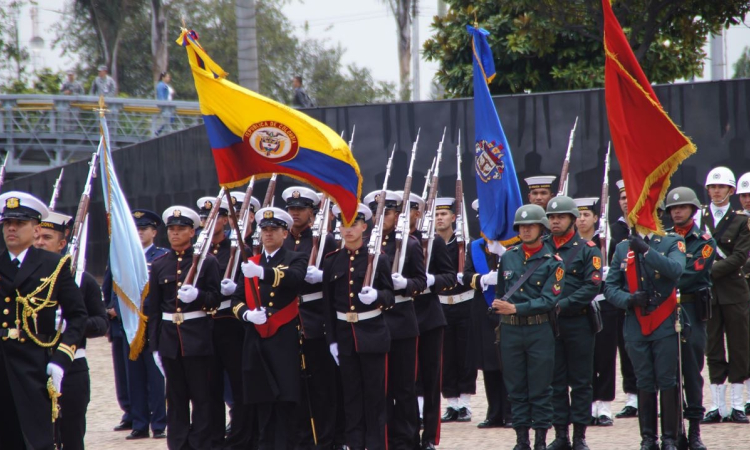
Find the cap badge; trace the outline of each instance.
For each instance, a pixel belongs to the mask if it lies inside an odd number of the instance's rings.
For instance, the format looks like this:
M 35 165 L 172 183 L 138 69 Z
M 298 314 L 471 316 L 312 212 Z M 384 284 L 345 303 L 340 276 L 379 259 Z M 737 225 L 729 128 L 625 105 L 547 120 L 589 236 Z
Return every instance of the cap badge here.
M 295 190 L 294 192 L 293 190 L 292 197 L 295 198 L 300 198 L 300 192 Z
M 19 207 L 20 203 L 20 199 L 15 197 L 11 197 L 6 200 L 6 208 L 12 209 L 17 208 Z
M 380 198 L 380 195 L 382 194 L 376 194 L 374 198 L 375 202 L 379 202 Z
M 552 204 L 552 208 L 556 209 L 557 207 L 557 202 L 553 202 Z
M 524 211 L 521 213 L 521 217 L 524 218 L 526 218 L 528 214 L 526 213 L 528 212 Z
M 680 194 L 676 193 L 673 195 L 673 199 L 676 200 L 678 200 L 680 196 L 678 195 Z
M 717 172 L 713 174 L 713 178 L 715 179 L 719 179 L 721 177 L 720 173 Z
M 172 216 L 175 217 L 181 217 L 181 210 L 177 209 L 176 209 L 174 211 L 173 209 Z
M 207 200 L 207 201 L 204 202 L 203 208 L 206 209 L 212 209 L 213 205 L 212 202 Z
M 265 220 L 266 219 L 272 219 L 274 218 L 274 214 L 273 211 L 267 210 L 269 211 L 265 211 L 263 216 Z
M 233 196 L 230 196 L 232 204 L 233 205 L 235 205 L 237 202 L 237 198 Z
M 747 188 L 750 184 L 750 182 L 746 180 L 744 180 L 741 185 L 743 188 Z
M 145 215 L 145 213 L 141 211 L 137 211 L 132 214 L 135 218 L 139 219 Z

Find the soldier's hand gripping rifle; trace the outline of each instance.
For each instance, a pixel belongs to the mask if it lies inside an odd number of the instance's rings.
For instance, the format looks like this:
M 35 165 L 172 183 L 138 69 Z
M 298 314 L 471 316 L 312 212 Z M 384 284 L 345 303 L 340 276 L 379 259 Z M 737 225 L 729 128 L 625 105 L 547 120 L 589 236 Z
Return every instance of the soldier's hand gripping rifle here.
M 255 177 L 253 176 L 250 180 L 245 193 L 245 199 L 237 215 L 238 227 L 233 227 L 230 234 L 231 245 L 229 259 L 225 273 L 223 278 L 234 280 L 239 263 L 239 258 L 237 258 L 237 251 L 240 245 L 244 247 L 244 237 L 249 225 L 249 210 L 251 203 L 254 186 Z M 233 208 L 233 204 L 230 201 L 230 208 Z M 241 234 L 238 237 L 237 228 Z
M 53 188 L 53 192 L 48 207 L 50 211 L 54 211 L 56 206 L 56 202 L 59 196 L 61 185 L 62 177 L 63 179 L 64 168 L 61 168 L 60 173 L 54 184 Z
M 368 262 L 363 284 L 363 287 L 369 286 L 373 287 L 378 262 L 381 252 L 383 236 L 383 230 L 384 210 L 386 198 L 386 192 L 391 171 L 392 162 L 395 151 L 395 145 L 388 161 L 382 189 L 380 194 L 376 196 L 377 202 L 377 206 L 376 211 L 373 217 L 373 228 L 368 243 Z
M 401 212 L 399 213 L 395 235 L 396 248 L 392 268 L 392 273 L 402 273 L 410 232 L 410 199 L 413 169 L 421 128 L 420 128 L 412 148 L 409 168 L 404 185 L 403 191 Z
M 4 182 L 5 177 L 6 173 L 6 168 L 10 155 L 10 151 L 7 151 L 3 162 L 2 166 L 0 166 L 0 188 L 1 188 Z
M 194 281 L 198 280 L 202 266 L 208 252 L 216 225 L 218 214 L 222 200 L 227 189 L 222 187 L 219 194 L 213 203 L 213 205 L 205 222 L 205 225 L 193 246 L 193 261 L 183 284 L 193 285 Z M 232 208 L 230 204 L 229 208 Z
M 567 150 L 560 177 L 558 195 L 568 195 L 568 190 L 569 168 L 571 152 L 573 147 L 578 120 L 577 116 L 574 125 L 570 133 L 569 142 Z
M 321 263 L 324 251 L 325 243 L 328 232 L 330 217 L 330 198 L 326 195 L 321 202 L 312 227 L 313 244 L 308 263 L 308 265 L 312 265 L 319 269 Z
M 87 236 L 88 212 L 91 197 L 91 193 L 93 181 L 97 176 L 97 170 L 99 154 L 99 150 L 92 155 L 89 165 L 90 166 L 83 192 L 80 198 L 78 208 L 75 217 L 73 228 L 70 235 L 70 242 L 68 248 L 68 253 L 71 257 L 71 270 L 79 286 L 81 277 L 85 269 L 85 256 Z
M 457 156 L 457 175 L 455 201 L 454 207 L 456 212 L 456 225 L 455 234 L 458 247 L 458 273 L 463 273 L 465 260 L 465 248 L 469 240 L 467 217 L 465 207 L 461 170 L 461 150 L 460 145 L 461 141 L 460 128 L 458 133 Z
M 608 220 L 609 204 L 609 196 L 608 175 L 610 167 L 610 159 L 611 141 L 608 145 L 607 152 L 605 157 L 604 174 L 601 194 L 600 205 L 599 228 L 598 232 L 600 239 L 602 257 L 605 264 L 609 261 L 608 257 L 609 241 L 609 224 Z
M 429 271 L 429 265 L 432 251 L 432 247 L 435 237 L 435 201 L 438 189 L 439 173 L 439 165 L 441 161 L 443 144 L 447 127 L 446 127 L 438 147 L 434 168 L 428 196 L 425 205 L 425 212 L 421 230 L 422 232 L 422 242 L 424 255 L 425 269 Z
M 270 179 L 268 184 L 266 193 L 261 207 L 266 208 L 272 206 L 273 199 L 276 186 L 277 175 L 275 172 Z M 260 228 L 257 226 L 252 238 L 254 253 L 256 255 L 260 253 L 261 246 L 260 237 Z

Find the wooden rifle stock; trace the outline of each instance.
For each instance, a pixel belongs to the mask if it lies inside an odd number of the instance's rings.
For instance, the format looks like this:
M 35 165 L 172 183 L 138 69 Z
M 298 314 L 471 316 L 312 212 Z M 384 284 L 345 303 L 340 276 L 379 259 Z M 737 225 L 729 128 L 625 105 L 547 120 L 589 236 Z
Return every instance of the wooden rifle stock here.
M 89 164 L 90 166 L 85 186 L 82 194 L 80 198 L 72 230 L 70 236 L 71 238 L 68 253 L 71 257 L 71 272 L 76 275 L 78 268 L 79 252 L 86 250 L 82 248 L 82 235 L 84 231 L 85 221 L 88 211 L 93 180 L 97 177 L 97 167 L 99 155 L 99 150 L 93 154 Z
M 237 235 L 234 228 L 232 231 L 232 245 L 230 249 L 230 256 L 224 276 L 225 279 L 234 279 L 237 267 L 237 260 L 236 255 L 238 247 L 244 247 L 244 235 Z M 235 220 L 239 219 L 241 222 L 238 228 L 244 233 L 248 226 L 248 213 L 251 203 L 255 177 L 253 176 L 250 180 L 245 194 L 245 198 L 238 214 L 230 216 Z M 230 202 L 231 208 L 233 209 L 232 203 Z

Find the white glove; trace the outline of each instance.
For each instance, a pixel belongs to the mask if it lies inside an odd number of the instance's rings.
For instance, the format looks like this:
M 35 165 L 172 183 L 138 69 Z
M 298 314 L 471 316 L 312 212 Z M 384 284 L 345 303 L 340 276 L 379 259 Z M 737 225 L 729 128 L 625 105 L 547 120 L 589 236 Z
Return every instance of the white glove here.
M 506 252 L 506 248 L 498 241 L 491 241 L 487 243 L 487 249 L 491 252 L 501 257 L 502 257 L 505 252 Z
M 405 289 L 407 285 L 407 281 L 401 274 L 397 273 L 393 274 L 392 275 L 392 279 L 394 287 L 394 290 L 401 290 Z
M 461 271 L 460 273 L 457 273 L 457 282 L 461 285 L 463 285 L 464 284 L 463 279 L 464 275 Z
M 160 355 L 158 351 L 155 351 L 152 353 L 155 364 L 159 370 L 163 377 L 165 377 L 165 373 Z
M 52 378 L 52 382 L 55 389 L 58 393 L 62 393 L 61 388 L 64 371 L 61 367 L 56 364 L 52 363 L 48 363 L 46 369 L 46 373 Z
M 596 301 L 601 301 L 605 300 L 605 298 L 604 294 L 599 294 L 594 297 L 595 302 Z
M 361 302 L 366 305 L 370 305 L 377 300 L 377 290 L 371 287 L 367 286 L 368 287 L 363 287 L 358 295 Z
M 241 268 L 243 273 L 246 278 L 252 278 L 257 277 L 263 280 L 263 272 L 264 274 L 263 268 L 252 261 L 248 261 L 241 264 Z
M 308 266 L 307 273 L 304 280 L 310 284 L 322 283 L 323 271 L 314 266 Z
M 233 294 L 235 292 L 237 285 L 234 281 L 228 278 L 221 280 L 221 286 L 220 291 L 223 296 L 229 296 Z
M 497 281 L 498 273 L 495 269 L 487 274 L 483 275 L 480 279 L 480 283 L 483 290 L 489 286 L 493 286 L 497 285 Z
M 186 284 L 180 288 L 178 293 L 178 297 L 182 302 L 187 303 L 191 303 L 196 300 L 198 296 L 199 290 L 191 285 Z
M 428 288 L 433 286 L 435 282 L 435 276 L 429 273 L 426 273 L 427 282 L 427 286 Z
M 255 309 L 246 311 L 243 315 L 243 321 L 250 322 L 257 325 L 261 325 L 267 322 L 266 310 L 263 306 L 259 309 Z
M 334 342 L 329 345 L 329 350 L 337 366 L 339 365 L 339 361 L 338 354 L 339 354 L 338 349 L 338 344 Z
M 609 271 L 609 266 L 603 266 L 601 271 L 602 273 L 601 277 L 602 281 L 606 281 L 607 276 Z

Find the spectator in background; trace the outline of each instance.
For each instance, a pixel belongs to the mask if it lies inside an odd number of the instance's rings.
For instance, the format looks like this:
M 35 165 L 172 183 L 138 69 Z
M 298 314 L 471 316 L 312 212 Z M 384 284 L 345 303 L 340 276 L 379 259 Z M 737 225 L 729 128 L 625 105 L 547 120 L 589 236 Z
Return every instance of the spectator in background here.
M 160 100 L 173 101 L 174 91 L 170 84 L 171 79 L 171 75 L 165 71 L 160 74 L 159 81 L 156 87 L 156 99 Z
M 90 91 L 90 95 L 109 97 L 114 97 L 117 93 L 117 87 L 115 81 L 108 74 L 108 68 L 104 65 L 100 65 L 98 68 L 98 75 L 93 82 Z
M 74 70 L 69 70 L 67 73 L 67 80 L 62 85 L 60 90 L 63 95 L 83 95 L 84 91 L 83 87 L 80 82 L 76 78 L 76 74 Z
M 302 86 L 303 82 L 301 76 L 298 75 L 293 77 L 293 82 L 292 82 L 294 91 L 293 106 L 299 108 L 305 108 L 314 107 L 317 105 L 315 103 L 306 92 Z

